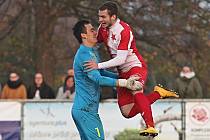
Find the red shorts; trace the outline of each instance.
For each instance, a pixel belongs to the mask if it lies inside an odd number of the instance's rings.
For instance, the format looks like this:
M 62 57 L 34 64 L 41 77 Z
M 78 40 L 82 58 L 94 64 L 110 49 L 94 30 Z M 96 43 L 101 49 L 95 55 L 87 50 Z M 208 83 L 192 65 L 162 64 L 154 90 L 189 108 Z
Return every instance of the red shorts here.
M 141 78 L 138 81 L 142 83 L 144 85 L 146 81 L 147 77 L 147 69 L 144 67 L 134 67 L 127 72 L 123 73 L 119 73 L 119 77 L 122 79 L 127 79 L 133 75 L 137 75 Z M 133 95 L 132 95 L 130 90 L 126 88 L 119 87 L 117 88 L 118 102 L 119 106 L 121 106 L 132 103 L 134 102 L 134 98 Z

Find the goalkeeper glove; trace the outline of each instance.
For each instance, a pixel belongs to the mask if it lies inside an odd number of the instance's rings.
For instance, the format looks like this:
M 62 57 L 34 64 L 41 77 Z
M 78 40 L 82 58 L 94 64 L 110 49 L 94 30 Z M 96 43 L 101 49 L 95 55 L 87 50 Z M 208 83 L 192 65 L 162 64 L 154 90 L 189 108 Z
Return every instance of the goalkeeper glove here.
M 139 78 L 140 77 L 133 77 L 135 76 L 131 77 L 130 78 L 126 80 L 127 79 L 118 79 L 118 85 L 121 87 L 125 87 L 131 90 L 135 90 L 133 91 L 137 90 L 141 90 L 142 89 L 142 85 L 141 82 L 137 81 Z

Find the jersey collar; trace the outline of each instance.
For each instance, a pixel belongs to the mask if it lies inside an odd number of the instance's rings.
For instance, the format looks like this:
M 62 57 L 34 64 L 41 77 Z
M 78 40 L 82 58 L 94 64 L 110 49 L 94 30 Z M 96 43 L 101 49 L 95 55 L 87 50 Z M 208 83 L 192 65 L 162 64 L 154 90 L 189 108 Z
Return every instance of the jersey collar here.
M 118 17 L 116 21 L 110 28 L 110 29 L 115 28 L 113 27 L 118 26 L 116 25 L 120 23 L 120 19 Z
M 91 51 L 95 49 L 92 47 L 88 47 L 82 44 L 81 43 L 80 48 L 83 50 L 90 50 Z

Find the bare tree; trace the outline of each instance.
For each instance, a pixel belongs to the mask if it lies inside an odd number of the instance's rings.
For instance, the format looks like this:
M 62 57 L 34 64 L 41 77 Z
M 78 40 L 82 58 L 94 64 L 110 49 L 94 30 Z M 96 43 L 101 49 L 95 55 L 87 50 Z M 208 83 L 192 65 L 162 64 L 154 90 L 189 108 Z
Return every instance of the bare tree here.
M 190 61 L 194 65 L 199 77 L 203 83 L 204 87 L 209 87 L 210 83 L 208 79 L 210 70 L 208 68 L 210 65 L 209 48 L 206 44 L 207 39 L 207 35 L 210 29 L 209 23 L 210 15 L 209 7 L 205 7 L 206 3 L 209 4 L 209 0 L 175 0 L 161 0 L 157 1 L 149 0 L 115 0 L 119 5 L 119 10 L 120 18 L 124 20 L 131 25 L 135 33 L 135 37 L 137 41 L 137 45 L 140 51 L 154 70 L 154 75 L 160 75 L 168 73 L 174 75 L 178 72 L 177 67 L 185 61 Z M 58 60 L 63 58 L 62 62 L 73 57 L 76 47 L 72 47 L 68 41 L 59 40 L 56 37 L 55 27 L 57 26 L 59 20 L 72 17 L 79 19 L 85 18 L 91 20 L 96 26 L 98 25 L 97 16 L 98 7 L 107 0 L 88 0 L 21 0 L 14 1 L 10 0 L 0 0 L 0 42 L 13 33 L 14 32 L 23 31 L 27 36 L 24 40 L 29 48 L 26 48 L 31 57 L 30 62 L 35 69 L 42 71 L 50 83 L 54 83 L 55 79 Z M 68 46 L 73 50 L 68 57 L 58 53 L 61 48 L 57 46 L 63 42 L 65 43 L 64 46 Z M 24 24 L 27 28 L 27 30 L 18 28 L 20 24 Z

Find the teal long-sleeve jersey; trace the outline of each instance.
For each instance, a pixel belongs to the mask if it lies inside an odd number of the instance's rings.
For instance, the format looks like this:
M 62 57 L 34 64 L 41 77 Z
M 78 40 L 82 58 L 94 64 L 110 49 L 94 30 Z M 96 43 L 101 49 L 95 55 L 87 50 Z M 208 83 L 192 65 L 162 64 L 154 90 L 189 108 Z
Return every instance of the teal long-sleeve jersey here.
M 113 78 L 117 78 L 117 75 L 111 72 L 103 70 L 93 70 L 89 71 L 85 70 L 85 68 L 84 64 L 86 61 L 93 60 L 97 62 L 97 64 L 100 60 L 98 53 L 96 48 L 93 48 L 82 45 L 81 44 L 79 49 L 78 49 L 74 59 L 74 63 L 73 66 L 74 70 L 75 88 L 76 94 L 74 100 L 73 109 L 78 109 L 90 112 L 94 112 L 97 113 L 98 111 L 100 95 L 100 86 L 116 86 L 116 84 L 117 80 Z

